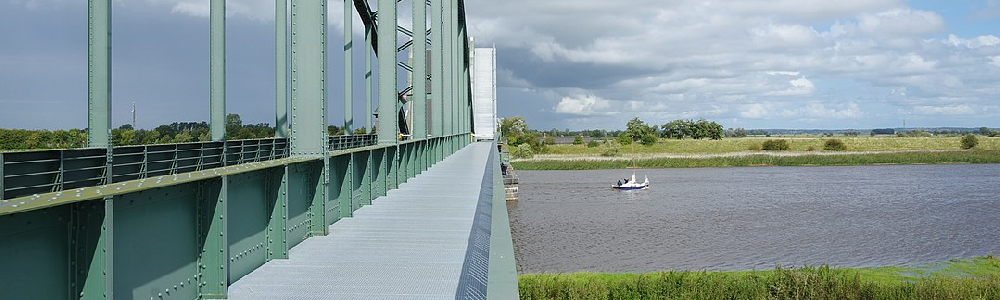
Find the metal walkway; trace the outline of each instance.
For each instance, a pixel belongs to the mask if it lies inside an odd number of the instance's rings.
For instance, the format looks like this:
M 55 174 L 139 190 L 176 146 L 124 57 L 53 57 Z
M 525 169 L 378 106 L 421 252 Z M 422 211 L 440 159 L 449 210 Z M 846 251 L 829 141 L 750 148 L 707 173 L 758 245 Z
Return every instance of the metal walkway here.
M 342 219 L 329 227 L 330 235 L 310 238 L 289 251 L 289 259 L 273 260 L 233 283 L 228 289 L 229 299 L 456 299 L 463 276 L 463 267 L 471 254 L 470 241 L 482 189 L 488 188 L 483 179 L 493 148 L 490 143 L 479 142 L 469 145 L 382 197 L 375 199 L 372 204 L 358 209 L 351 218 Z

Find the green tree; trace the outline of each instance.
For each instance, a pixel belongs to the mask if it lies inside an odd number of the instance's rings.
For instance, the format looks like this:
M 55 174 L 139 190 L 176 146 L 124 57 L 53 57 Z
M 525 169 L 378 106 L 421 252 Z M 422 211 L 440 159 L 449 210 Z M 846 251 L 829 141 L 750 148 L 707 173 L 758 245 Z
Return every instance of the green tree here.
M 688 121 L 682 120 L 674 120 L 660 126 L 663 129 L 661 133 L 664 138 L 681 139 L 688 135 Z
M 508 145 L 516 147 L 522 144 L 529 144 L 535 153 L 544 153 L 545 145 L 539 141 L 539 134 L 530 130 L 523 118 L 519 116 L 509 118 L 506 118 L 502 120 L 500 125 L 501 133 L 507 141 Z
M 635 118 L 627 122 L 625 131 L 618 138 L 620 144 L 624 145 L 628 145 L 634 142 L 638 142 L 644 145 L 649 146 L 655 144 L 657 140 L 657 135 L 656 126 L 652 126 L 646 125 L 643 121 L 638 118 Z
M 511 152 L 511 155 L 515 158 L 532 158 L 534 154 L 531 145 L 527 144 L 520 144 L 513 149 L 515 150 Z
M 183 130 L 175 135 L 173 139 L 174 144 L 175 143 L 187 143 L 196 141 L 195 137 L 193 136 L 192 135 L 191 131 L 187 130 Z
M 574 138 L 573 145 L 582 145 L 584 143 L 583 140 L 582 136 L 578 135 Z

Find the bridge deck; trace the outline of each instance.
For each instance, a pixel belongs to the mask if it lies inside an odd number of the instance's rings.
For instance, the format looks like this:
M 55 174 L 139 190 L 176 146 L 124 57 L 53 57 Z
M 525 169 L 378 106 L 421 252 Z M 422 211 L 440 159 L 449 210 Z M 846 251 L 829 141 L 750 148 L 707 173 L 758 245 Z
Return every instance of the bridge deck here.
M 330 235 L 307 239 L 289 251 L 289 259 L 271 261 L 232 284 L 228 291 L 230 299 L 455 299 L 466 259 L 480 195 L 485 170 L 493 149 L 490 143 L 473 143 L 433 166 L 428 170 L 355 212 L 353 217 L 343 219 L 330 226 Z

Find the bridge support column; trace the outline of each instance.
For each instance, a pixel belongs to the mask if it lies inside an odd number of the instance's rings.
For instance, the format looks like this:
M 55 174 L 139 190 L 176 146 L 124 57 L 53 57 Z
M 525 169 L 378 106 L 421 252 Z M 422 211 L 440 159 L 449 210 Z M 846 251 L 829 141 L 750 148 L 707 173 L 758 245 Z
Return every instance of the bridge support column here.
M 397 94 L 397 42 L 396 38 L 397 24 L 396 0 L 378 0 L 378 20 L 377 37 L 379 46 L 377 50 L 378 64 L 378 125 L 377 135 L 379 144 L 390 145 L 397 143 L 399 133 L 397 116 L 399 108 L 399 100 Z
M 270 213 L 268 216 L 267 237 L 267 260 L 278 259 L 287 259 L 289 246 L 287 242 L 288 198 L 289 165 L 285 165 L 269 171 L 268 176 L 269 189 L 273 190 L 273 194 L 275 198 L 267 203 L 270 204 L 267 208 Z
M 210 10 L 210 87 L 210 127 L 212 141 L 222 141 L 226 139 L 225 75 L 225 0 L 212 0 Z
M 290 188 L 295 189 L 296 194 L 307 199 L 302 199 L 307 207 L 306 215 L 297 214 L 290 218 L 304 217 L 309 220 L 298 220 L 299 223 L 292 225 L 297 233 L 304 231 L 306 235 L 325 235 L 327 231 L 325 209 L 329 179 L 329 148 L 326 117 L 326 1 L 291 0 L 292 66 L 291 121 L 290 149 L 292 156 L 305 157 L 313 157 L 321 161 L 301 163 L 298 168 L 291 168 L 289 176 L 291 181 Z M 291 241 L 300 237 L 290 237 Z
M 201 283 L 199 287 L 199 293 L 202 299 L 225 299 L 227 294 L 229 268 L 227 260 L 230 255 L 228 251 L 229 246 L 227 224 L 228 220 L 227 211 L 229 179 L 227 175 L 220 178 L 201 182 L 197 199 L 199 225 L 198 231 L 203 234 L 198 262 L 199 269 L 197 281 Z
M 287 90 L 287 33 L 287 0 L 275 0 L 275 89 L 275 137 L 288 137 L 288 118 L 287 107 L 288 103 Z
M 412 7 L 413 18 L 412 27 L 413 35 L 411 48 L 413 69 L 411 83 L 413 87 L 412 91 L 413 95 L 411 99 L 413 111 L 411 112 L 413 123 L 412 134 L 411 139 L 420 140 L 426 139 L 428 135 L 427 128 L 427 79 L 427 54 L 426 7 L 427 5 L 425 0 L 412 0 Z
M 90 0 L 88 11 L 88 122 L 88 147 L 107 148 L 110 152 L 111 142 L 111 12 L 111 0 Z

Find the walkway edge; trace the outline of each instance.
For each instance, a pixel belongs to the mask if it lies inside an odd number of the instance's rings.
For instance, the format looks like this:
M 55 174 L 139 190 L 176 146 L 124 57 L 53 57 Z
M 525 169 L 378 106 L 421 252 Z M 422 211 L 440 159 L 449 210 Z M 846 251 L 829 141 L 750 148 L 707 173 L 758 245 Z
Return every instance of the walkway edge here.
M 519 295 L 515 257 L 505 196 L 505 191 L 502 176 L 499 171 L 499 164 L 501 160 L 497 151 L 492 151 L 493 158 L 492 162 L 494 167 L 492 173 L 493 185 L 492 214 L 489 261 L 489 271 L 487 289 L 487 299 L 519 299 Z

